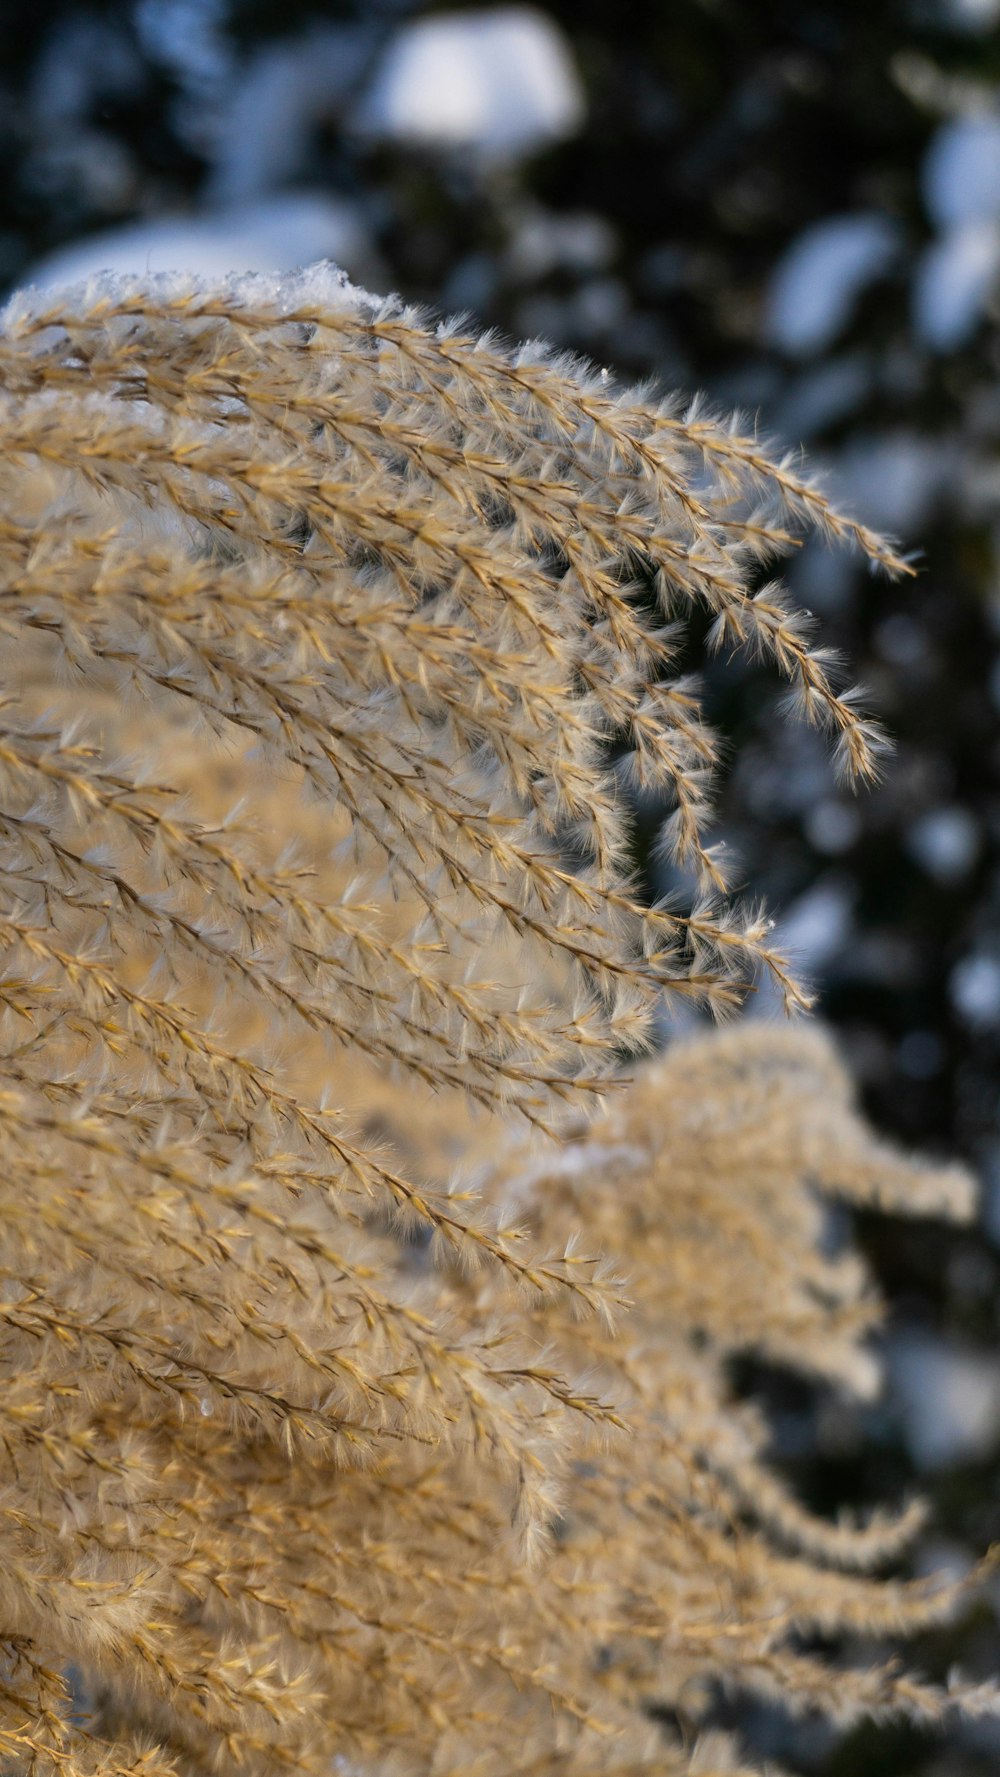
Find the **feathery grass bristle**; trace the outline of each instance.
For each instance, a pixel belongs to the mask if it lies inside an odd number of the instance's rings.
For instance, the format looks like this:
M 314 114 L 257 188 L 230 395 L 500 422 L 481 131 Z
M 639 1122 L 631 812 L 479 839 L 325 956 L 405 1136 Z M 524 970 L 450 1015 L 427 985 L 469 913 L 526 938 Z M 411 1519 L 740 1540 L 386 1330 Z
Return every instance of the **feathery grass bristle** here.
M 868 1570 L 906 1545 L 917 1515 L 831 1525 L 806 1511 L 765 1467 L 759 1419 L 729 1397 L 726 1360 L 747 1348 L 862 1396 L 877 1380 L 866 1338 L 879 1307 L 860 1259 L 824 1252 L 818 1189 L 880 1207 L 968 1214 L 965 1175 L 916 1169 L 875 1144 L 853 1114 L 841 1071 L 819 1037 L 756 1031 L 678 1048 L 622 1086 L 622 1060 L 649 1047 L 664 1006 L 730 1011 L 764 970 L 792 1008 L 804 1001 L 759 911 L 734 904 L 709 825 L 718 748 L 676 651 L 696 607 L 714 618 L 713 640 L 770 660 L 857 779 L 873 775 L 878 739 L 783 593 L 758 577 L 813 529 L 898 573 L 906 564 L 751 437 L 535 345 L 520 350 L 353 292 L 322 268 L 285 279 L 118 281 L 14 300 L 0 331 L 0 1126 L 3 1154 L 0 1755 L 26 1773 L 282 1772 L 523 1773 L 746 1770 L 725 1735 L 688 1748 L 649 1726 L 648 1701 L 700 1712 L 719 1678 L 845 1719 L 874 1709 L 927 1719 L 964 1701 L 890 1673 L 838 1673 L 790 1646 L 795 1634 L 914 1630 L 957 1608 L 964 1589 L 876 1581 Z M 661 853 L 691 878 L 690 904 L 645 903 L 633 879 L 631 793 L 663 803 Z

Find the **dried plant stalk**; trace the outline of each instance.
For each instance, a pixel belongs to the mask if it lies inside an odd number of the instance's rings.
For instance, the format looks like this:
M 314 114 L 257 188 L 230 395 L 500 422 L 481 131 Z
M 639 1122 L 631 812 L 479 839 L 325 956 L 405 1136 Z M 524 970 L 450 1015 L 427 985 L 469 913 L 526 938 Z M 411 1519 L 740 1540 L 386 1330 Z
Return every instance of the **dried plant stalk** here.
M 757 914 L 732 904 L 721 858 L 706 837 L 716 745 L 676 659 L 694 610 L 710 613 L 713 643 L 757 648 L 788 678 L 805 717 L 826 727 L 849 776 L 872 776 L 879 740 L 762 567 L 813 527 L 895 572 L 906 565 L 751 438 L 535 347 L 514 351 L 358 294 L 323 269 L 206 288 L 173 278 L 16 298 L 0 329 L 0 387 L 6 442 L 0 478 L 0 1128 L 2 1132 L 2 1756 L 30 1772 L 389 1771 L 451 1774 L 742 1770 L 737 1749 L 715 1733 L 686 1748 L 649 1720 L 650 1703 L 702 1715 L 719 1680 L 838 1715 L 996 1707 L 991 1693 L 936 1691 L 894 1670 L 837 1672 L 795 1648 L 799 1633 L 908 1631 L 954 1610 L 960 1590 L 872 1578 L 915 1530 L 914 1511 L 852 1527 L 811 1517 L 766 1469 L 762 1425 L 727 1393 L 725 1359 L 748 1348 L 849 1390 L 870 1390 L 877 1302 L 858 1258 L 824 1254 L 818 1187 L 848 1200 L 962 1217 L 972 1204 L 963 1174 L 919 1170 L 877 1145 L 854 1117 L 841 1071 L 819 1036 L 752 1030 L 672 1050 L 621 1090 L 622 1058 L 648 1047 L 663 1006 L 689 1002 L 724 1014 L 764 969 L 794 1007 L 804 1000 Z M 630 868 L 629 786 L 671 802 L 662 845 L 695 884 L 691 906 L 645 905 Z

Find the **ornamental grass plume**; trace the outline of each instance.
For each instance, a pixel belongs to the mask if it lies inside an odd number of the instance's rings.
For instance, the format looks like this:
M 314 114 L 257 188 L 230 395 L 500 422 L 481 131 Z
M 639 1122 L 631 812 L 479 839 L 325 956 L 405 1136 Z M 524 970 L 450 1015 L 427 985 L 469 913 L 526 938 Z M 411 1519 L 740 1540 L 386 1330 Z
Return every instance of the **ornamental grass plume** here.
M 828 1042 L 807 1026 L 733 1028 L 636 1063 L 672 1005 L 729 1011 L 763 970 L 793 1008 L 804 1000 L 757 913 L 731 901 L 722 858 L 706 837 L 716 745 L 678 660 L 694 613 L 708 613 L 711 642 L 770 658 L 853 777 L 872 776 L 879 739 L 764 569 L 812 528 L 899 572 L 893 552 L 740 431 L 535 346 L 515 350 L 355 292 L 323 267 L 282 279 L 119 281 L 15 298 L 0 326 L 4 459 L 0 477 L 0 1126 L 3 1149 L 0 1751 L 7 1769 L 43 1773 L 425 1773 L 429 1777 L 746 1771 L 736 1744 L 704 1723 L 721 1683 L 835 1717 L 997 1709 L 995 1692 L 822 1659 L 813 1638 L 909 1632 L 953 1613 L 969 1587 L 875 1577 L 917 1529 L 917 1508 L 856 1523 L 812 1516 L 766 1465 L 766 1425 L 728 1386 L 728 1358 L 749 1350 L 862 1396 L 878 1381 L 867 1339 L 880 1307 L 860 1257 L 831 1249 L 823 1195 L 907 1213 L 968 1216 L 972 1189 L 962 1172 L 911 1165 L 866 1132 Z M 629 864 L 635 791 L 670 806 L 660 845 L 693 885 L 689 903 L 646 903 Z

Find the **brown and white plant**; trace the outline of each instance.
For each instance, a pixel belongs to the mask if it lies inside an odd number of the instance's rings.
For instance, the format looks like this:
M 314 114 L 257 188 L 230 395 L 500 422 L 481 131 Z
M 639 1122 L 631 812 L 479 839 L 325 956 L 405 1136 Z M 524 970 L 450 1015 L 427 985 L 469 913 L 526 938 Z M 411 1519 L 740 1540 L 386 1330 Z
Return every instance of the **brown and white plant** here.
M 748 1350 L 862 1397 L 878 1384 L 868 1339 L 880 1305 L 860 1257 L 827 1247 L 823 1199 L 957 1218 L 972 1211 L 966 1175 L 906 1161 L 866 1131 L 829 1044 L 811 1027 L 755 1025 L 689 1041 L 637 1064 L 671 1006 L 729 1012 L 764 970 L 793 1010 L 805 1001 L 758 912 L 733 902 L 723 859 L 707 838 L 717 746 L 679 659 L 692 621 L 707 612 L 711 644 L 770 658 L 853 779 L 874 775 L 880 739 L 765 569 L 812 529 L 899 573 L 893 552 L 740 430 L 533 345 L 516 350 L 360 294 L 323 268 L 285 279 L 108 281 L 12 301 L 0 329 L 0 1113 L 1 1752 L 10 1769 L 39 1772 L 533 1773 L 741 1772 L 731 1739 L 698 1729 L 721 1682 L 836 1718 L 997 1710 L 993 1690 L 928 1685 L 897 1666 L 837 1667 L 806 1648 L 807 1637 L 910 1632 L 954 1613 L 972 1585 L 876 1578 L 918 1528 L 918 1508 L 856 1524 L 813 1516 L 765 1463 L 766 1425 L 730 1392 L 728 1358 Z M 696 886 L 688 905 L 646 902 L 631 864 L 633 791 L 670 805 L 660 845 Z M 687 1739 L 661 1725 L 671 1710 L 696 1725 Z

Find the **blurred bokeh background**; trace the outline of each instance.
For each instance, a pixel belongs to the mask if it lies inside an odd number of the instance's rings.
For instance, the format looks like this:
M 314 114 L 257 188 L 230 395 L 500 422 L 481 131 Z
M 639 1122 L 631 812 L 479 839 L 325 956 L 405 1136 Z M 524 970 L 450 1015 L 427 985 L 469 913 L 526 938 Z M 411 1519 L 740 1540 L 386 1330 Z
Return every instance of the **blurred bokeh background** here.
M 848 557 L 810 545 L 790 566 L 794 590 L 856 667 L 897 744 L 884 786 L 859 801 L 837 789 L 819 741 L 777 719 L 768 675 L 743 663 L 710 668 L 710 711 L 734 744 L 719 820 L 749 888 L 781 913 L 781 934 L 816 985 L 878 1124 L 910 1145 L 971 1160 L 985 1183 L 981 1226 L 966 1233 L 868 1221 L 859 1231 L 892 1304 L 886 1346 L 893 1390 L 864 1413 L 748 1369 L 736 1383 L 764 1391 L 775 1418 L 775 1453 L 813 1501 L 829 1508 L 929 1490 L 936 1516 L 915 1563 L 963 1567 L 1000 1529 L 1000 329 L 1000 0 L 572 0 L 459 8 L 400 0 L 0 0 L 0 284 L 65 283 L 100 269 L 271 269 L 331 257 L 359 283 L 469 315 L 518 337 L 542 335 L 630 376 L 705 394 L 792 451 L 804 446 L 838 500 L 912 549 L 921 574 L 903 585 L 873 578 Z M 971 1777 L 1000 1767 L 996 1727 L 935 1738 L 875 1728 L 840 1744 L 822 1730 L 728 1702 L 762 1755 L 796 1760 L 815 1773 Z M 985 1608 L 917 1650 L 927 1673 L 1000 1669 L 996 1620 Z

